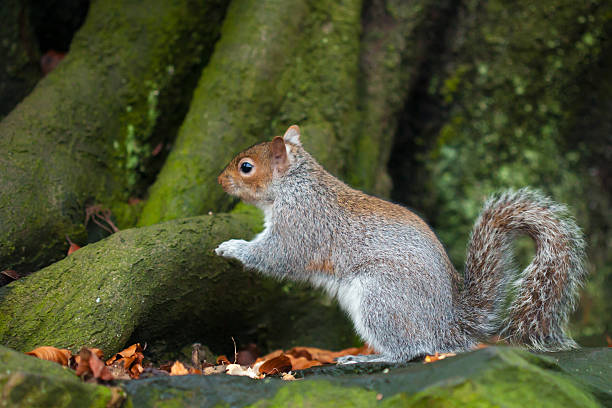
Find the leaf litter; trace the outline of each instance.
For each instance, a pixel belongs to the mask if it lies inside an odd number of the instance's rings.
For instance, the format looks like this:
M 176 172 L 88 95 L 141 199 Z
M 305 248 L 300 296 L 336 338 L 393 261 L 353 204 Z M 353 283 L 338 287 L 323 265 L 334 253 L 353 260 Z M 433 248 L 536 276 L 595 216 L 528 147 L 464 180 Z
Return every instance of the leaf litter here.
M 335 364 L 337 358 L 349 355 L 366 355 L 375 353 L 371 347 L 367 346 L 349 348 L 339 351 L 333 351 L 312 347 L 295 347 L 286 351 L 279 349 L 256 359 L 256 348 L 251 345 L 247 355 L 234 351 L 234 363 L 223 354 L 216 358 L 215 364 L 202 360 L 199 351 L 200 344 L 194 344 L 191 364 L 175 360 L 154 367 L 151 363 L 144 362 L 144 349 L 138 342 L 117 353 L 104 362 L 103 358 L 104 354 L 100 349 L 83 347 L 75 356 L 69 350 L 47 346 L 39 347 L 25 354 L 42 359 L 52 361 L 72 369 L 85 381 L 106 384 L 110 381 L 137 379 L 143 375 L 147 377 L 154 376 L 210 375 L 221 374 L 249 377 L 255 379 L 262 379 L 268 376 L 277 376 L 286 381 L 296 380 L 294 372 L 312 367 Z M 430 356 L 426 356 L 423 362 L 429 363 L 453 356 L 453 353 L 437 354 Z M 241 364 L 239 360 L 250 360 L 249 364 Z

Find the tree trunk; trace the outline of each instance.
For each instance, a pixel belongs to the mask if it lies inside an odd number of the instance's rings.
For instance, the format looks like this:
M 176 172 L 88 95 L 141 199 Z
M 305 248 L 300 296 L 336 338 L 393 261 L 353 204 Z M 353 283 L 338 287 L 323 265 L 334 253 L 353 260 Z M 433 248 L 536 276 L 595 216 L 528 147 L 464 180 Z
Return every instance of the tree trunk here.
M 30 7 L 27 1 L 13 0 L 5 0 L 0 8 L 0 56 L 3 56 L 0 60 L 0 119 L 10 112 L 33 88 L 42 75 L 39 65 L 40 53 L 32 25 L 30 23 Z
M 224 1 L 195 2 L 190 0 L 171 2 L 158 0 L 144 3 L 137 1 L 93 1 L 86 23 L 74 38 L 70 52 L 54 71 L 42 80 L 31 94 L 0 123 L 0 232 L 0 269 L 34 270 L 60 258 L 65 251 L 65 237 L 68 233 L 74 241 L 84 238 L 84 209 L 86 205 L 101 202 L 109 204 L 126 202 L 129 193 L 135 189 L 146 158 L 150 157 L 156 132 L 165 133 L 182 118 L 181 112 L 176 112 L 176 106 L 185 106 L 193 74 L 206 62 L 224 12 Z
M 252 144 L 282 133 L 289 125 L 296 123 L 302 127 L 304 145 L 333 173 L 340 174 L 346 167 L 351 149 L 355 142 L 360 20 L 361 1 L 353 0 L 340 3 L 327 0 L 308 1 L 304 0 L 274 1 L 237 0 L 232 2 L 222 29 L 222 35 L 210 63 L 204 70 L 186 119 L 181 128 L 175 145 L 161 173 L 153 186 L 139 222 L 146 225 L 170 219 L 230 208 L 230 199 L 216 183 L 217 175 L 235 154 Z

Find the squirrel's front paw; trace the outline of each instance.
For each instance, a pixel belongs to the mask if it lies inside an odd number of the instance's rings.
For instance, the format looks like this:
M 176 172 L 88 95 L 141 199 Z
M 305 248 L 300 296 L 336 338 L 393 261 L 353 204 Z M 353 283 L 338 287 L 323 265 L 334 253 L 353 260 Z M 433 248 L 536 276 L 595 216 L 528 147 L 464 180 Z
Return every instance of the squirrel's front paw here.
M 234 239 L 222 243 L 215 249 L 215 253 L 220 256 L 228 258 L 235 258 L 241 261 L 241 257 L 248 242 L 244 240 Z

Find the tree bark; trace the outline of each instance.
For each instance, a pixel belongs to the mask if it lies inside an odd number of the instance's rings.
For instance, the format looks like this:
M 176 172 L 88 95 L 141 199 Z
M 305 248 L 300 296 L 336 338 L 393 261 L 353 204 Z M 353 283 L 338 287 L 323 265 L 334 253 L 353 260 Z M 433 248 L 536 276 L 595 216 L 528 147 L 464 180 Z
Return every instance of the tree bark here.
M 220 214 L 171 221 L 152 226 L 121 231 L 101 241 L 84 247 L 63 260 L 0 289 L 0 344 L 23 351 L 44 345 L 48 345 L 77 350 L 82 346 L 100 347 L 108 355 L 115 353 L 128 343 L 135 342 L 147 343 L 158 351 L 164 347 L 175 351 L 188 344 L 198 341 L 216 350 L 233 350 L 232 337 L 245 344 L 251 340 L 263 348 L 284 347 L 301 340 L 322 346 L 340 347 L 352 344 L 352 327 L 336 305 L 321 301 L 319 292 L 308 289 L 287 288 L 284 284 L 245 272 L 240 265 L 215 255 L 213 249 L 225 239 L 240 237 L 248 238 L 261 228 L 261 218 L 246 214 Z
M 327 0 L 308 1 L 304 0 L 274 1 L 237 0 L 232 2 L 223 26 L 221 39 L 209 64 L 204 70 L 186 119 L 181 128 L 175 146 L 157 180 L 150 190 L 150 196 L 141 215 L 140 225 L 148 225 L 164 220 L 227 209 L 232 201 L 216 183 L 217 175 L 235 154 L 252 144 L 282 133 L 290 124 L 301 125 L 304 145 L 333 173 L 340 174 L 346 169 L 350 153 L 355 142 L 361 0 L 352 0 L 340 3 Z
M 0 119 L 10 112 L 33 88 L 42 75 L 39 64 L 40 53 L 32 25 L 30 23 L 30 7 L 28 2 L 16 0 L 5 0 L 0 10 L 0 54 L 0 62 Z
M 70 52 L 57 68 L 41 81 L 30 95 L 0 123 L 0 231 L 0 269 L 34 270 L 60 258 L 65 251 L 65 234 L 78 241 L 84 238 L 84 209 L 86 205 L 100 202 L 109 204 L 126 202 L 130 191 L 134 190 L 145 160 L 151 153 L 155 133 L 166 131 L 182 118 L 175 106 L 184 106 L 193 72 L 203 65 L 217 35 L 225 4 L 223 0 L 202 2 L 187 0 L 172 2 L 158 0 L 144 3 L 136 1 L 93 1 L 85 24 L 74 38 Z

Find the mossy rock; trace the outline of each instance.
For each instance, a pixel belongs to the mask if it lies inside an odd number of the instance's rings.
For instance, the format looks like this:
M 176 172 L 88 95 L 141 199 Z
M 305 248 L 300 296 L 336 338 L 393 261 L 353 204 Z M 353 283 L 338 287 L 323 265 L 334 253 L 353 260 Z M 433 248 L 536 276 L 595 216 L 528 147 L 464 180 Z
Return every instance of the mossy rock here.
M 199 407 L 218 406 L 253 406 L 258 407 L 315 406 L 423 406 L 492 407 L 496 406 L 513 407 L 537 406 L 554 407 L 595 407 L 608 404 L 612 391 L 609 384 L 606 391 L 596 397 L 581 383 L 588 368 L 582 362 L 585 358 L 599 368 L 606 367 L 602 379 L 611 379 L 612 351 L 600 349 L 591 353 L 567 353 L 562 356 L 563 367 L 554 362 L 555 355 L 541 356 L 517 349 L 502 347 L 490 347 L 426 365 L 420 362 L 397 365 L 378 364 L 347 366 L 332 366 L 309 369 L 298 373 L 301 380 L 293 382 L 284 382 L 276 378 L 253 380 L 222 375 L 205 377 L 199 376 L 153 378 L 128 382 L 124 384 L 130 400 L 136 406 L 150 407 L 193 406 Z
M 59 407 L 68 407 L 79 408 L 83 407 L 118 408 L 125 399 L 125 392 L 118 388 L 85 383 L 71 370 L 56 363 L 35 358 L 2 346 L 0 346 L 0 394 L 2 398 L 0 402 L 0 407 L 21 407 L 25 408 L 38 407 L 52 408 Z

